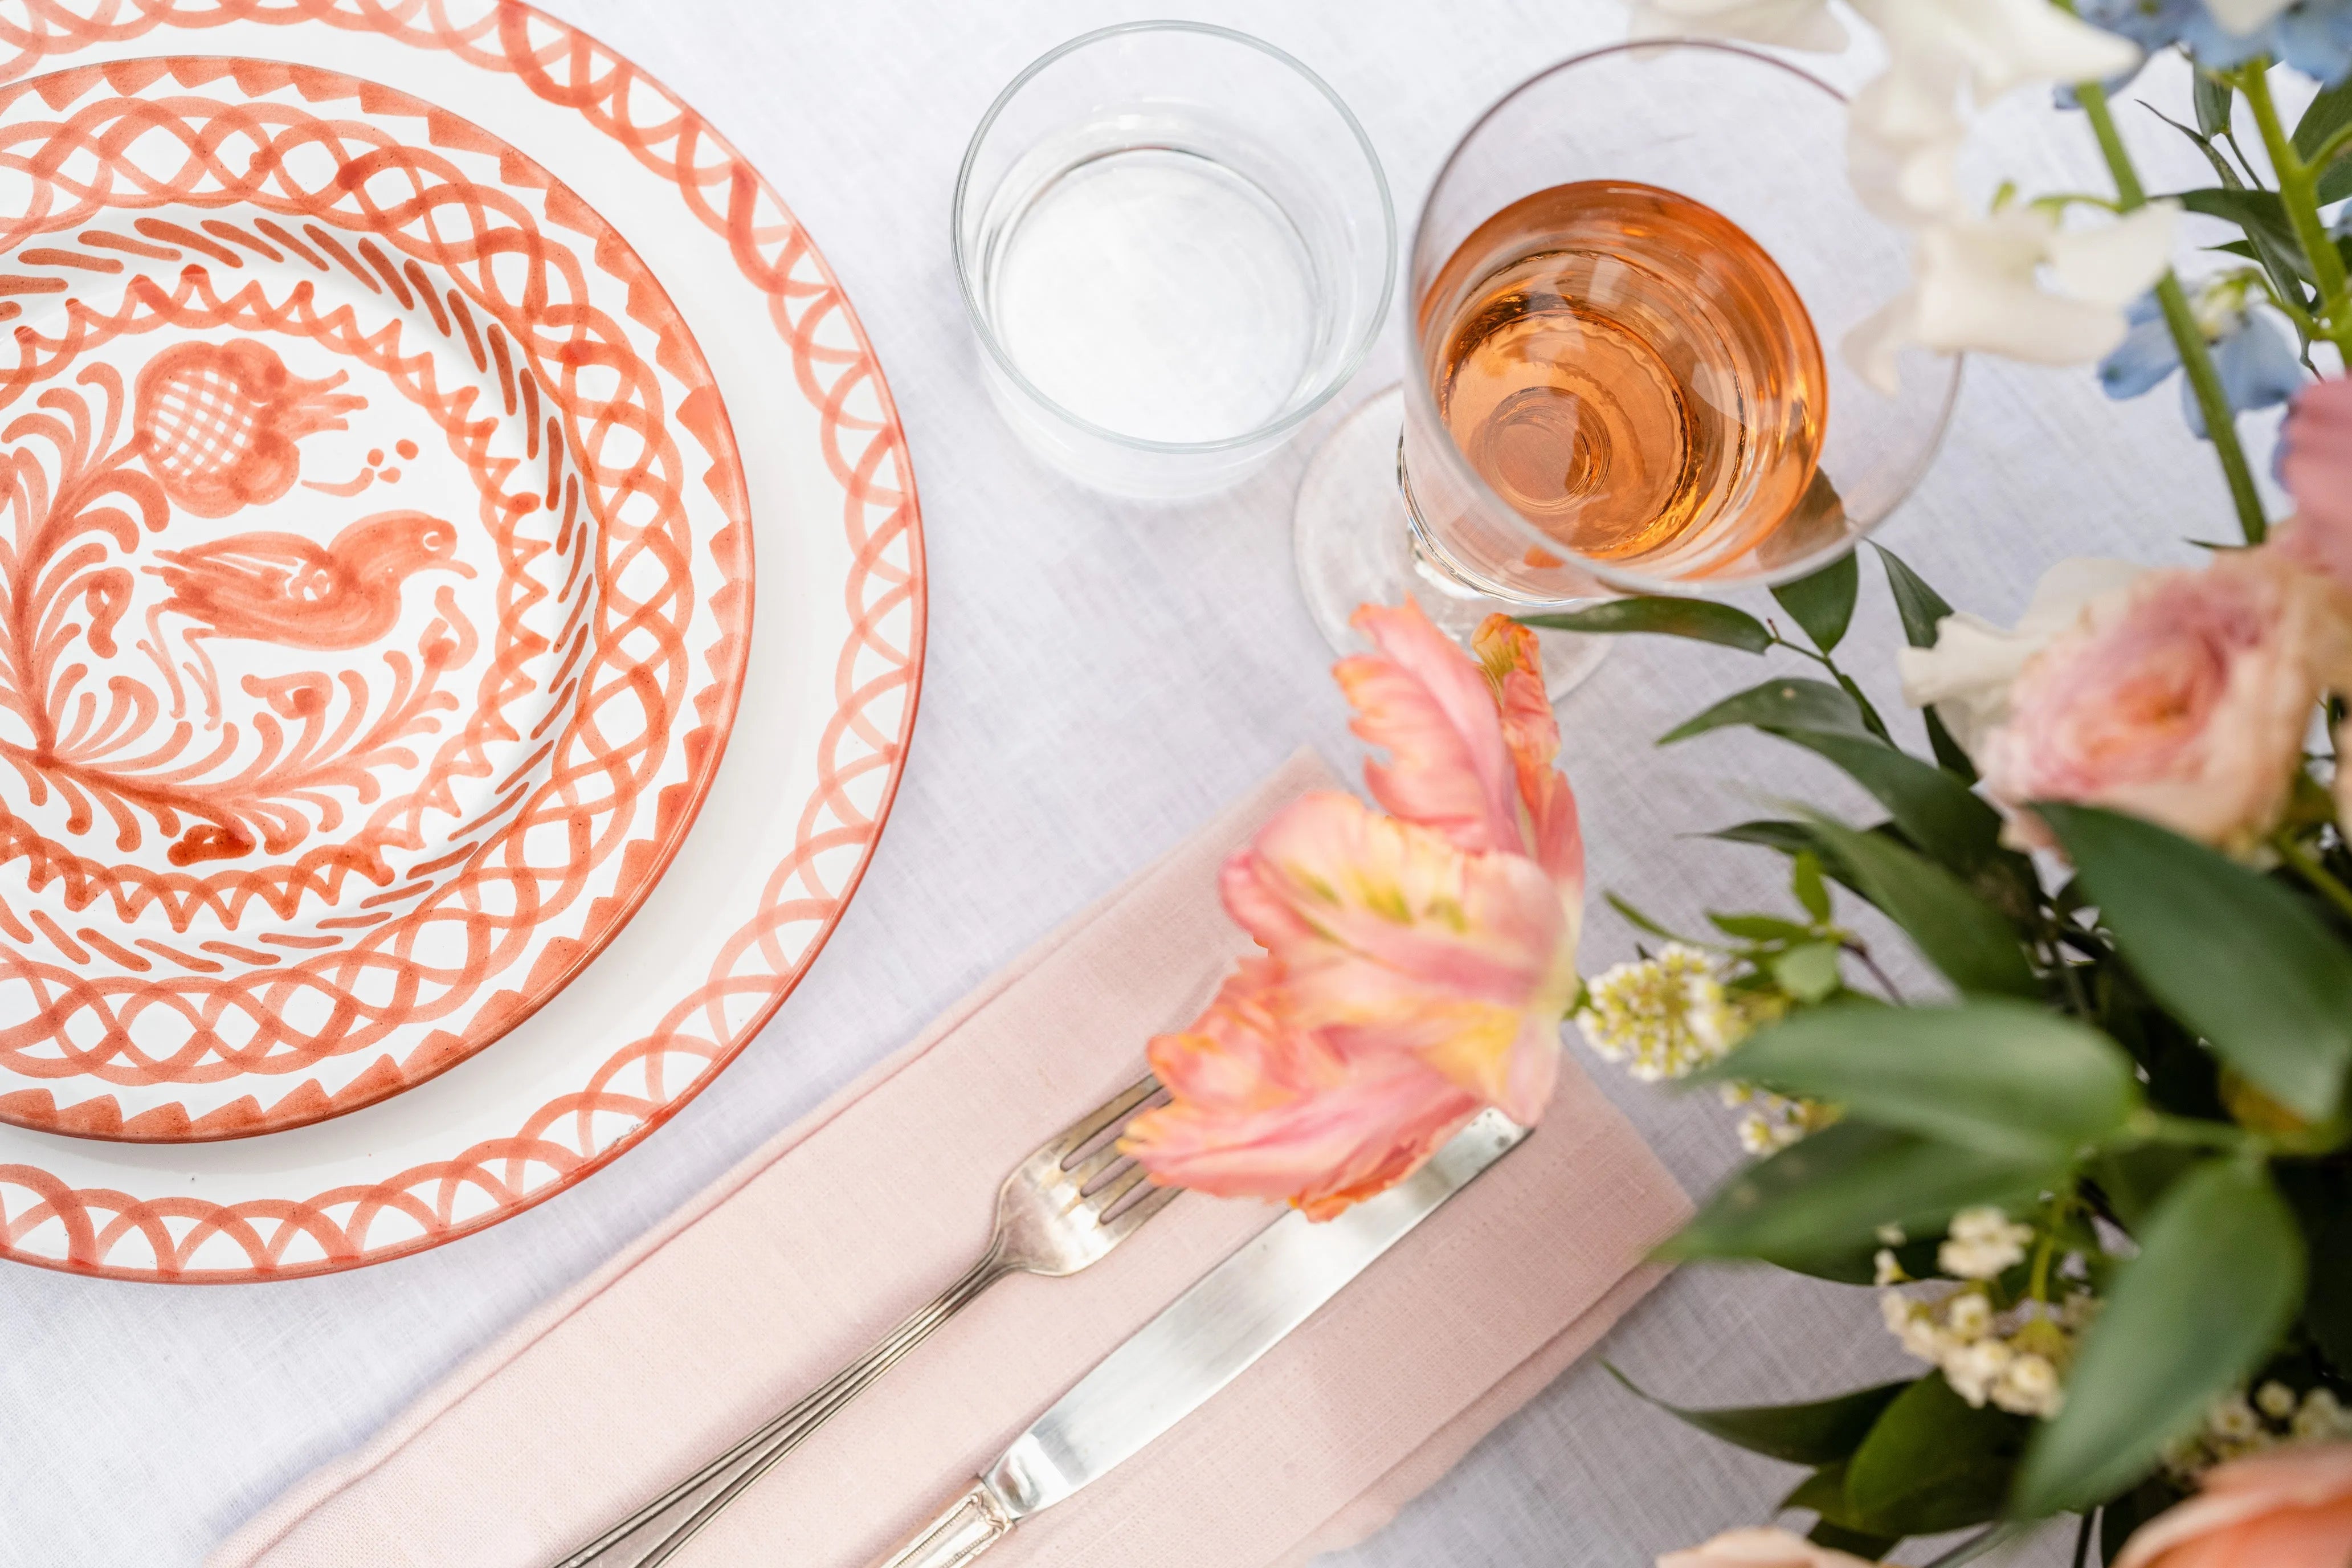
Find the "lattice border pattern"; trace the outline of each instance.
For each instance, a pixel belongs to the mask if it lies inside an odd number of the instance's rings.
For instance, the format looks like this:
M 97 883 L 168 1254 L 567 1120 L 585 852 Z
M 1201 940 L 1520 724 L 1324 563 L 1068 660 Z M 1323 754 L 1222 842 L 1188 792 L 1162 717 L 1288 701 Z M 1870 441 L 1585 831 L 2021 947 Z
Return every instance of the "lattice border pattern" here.
M 82 1273 L 145 1279 L 243 1281 L 329 1272 L 425 1249 L 500 1220 L 566 1187 L 630 1147 L 706 1085 L 774 1012 L 833 930 L 859 881 L 896 792 L 919 703 L 926 599 L 919 508 L 902 430 L 871 350 L 835 279 L 775 192 L 683 101 L 591 38 L 522 4 L 477 0 L 26 0 L 26 25 L 0 24 L 0 80 L 15 79 L 77 49 L 134 41 L 164 26 L 195 29 L 234 22 L 328 25 L 450 53 L 481 68 L 515 75 L 539 99 L 569 109 L 677 186 L 689 215 L 727 243 L 742 277 L 764 292 L 802 391 L 821 418 L 825 461 L 845 492 L 842 520 L 856 563 L 844 592 L 852 626 L 834 661 L 836 704 L 819 742 L 819 786 L 800 811 L 793 850 L 768 876 L 760 910 L 725 942 L 704 980 L 673 1007 L 655 1031 L 608 1056 L 583 1088 L 542 1105 L 518 1131 L 380 1182 L 289 1199 L 217 1205 L 70 1187 L 32 1166 L 0 1166 L 0 1255 Z
M 168 1101 L 123 1122 L 110 1096 L 55 1108 L 43 1089 L 7 1096 L 0 1113 L 19 1123 L 147 1141 L 252 1133 L 357 1108 L 446 1068 L 527 1016 L 617 930 L 656 881 L 709 781 L 743 672 L 750 560 L 740 482 L 724 421 L 699 432 L 719 472 L 697 540 L 680 454 L 652 365 L 592 299 L 582 259 L 545 232 L 511 190 L 479 184 L 431 147 L 405 144 L 373 122 L 324 117 L 268 94 L 293 87 L 310 105 L 358 102 L 392 125 L 417 124 L 436 144 L 497 160 L 509 188 L 542 187 L 550 212 L 580 233 L 691 404 L 709 400 L 715 384 L 667 298 L 604 222 L 517 153 L 419 100 L 307 66 L 176 58 L 78 68 L 25 85 L 66 120 L 8 127 L 0 159 L 27 180 L 34 200 L 7 241 L 73 229 L 121 207 L 247 205 L 375 237 L 453 280 L 496 332 L 504 330 L 549 389 L 551 428 L 577 457 L 596 519 L 596 633 L 547 777 L 460 874 L 390 924 L 290 964 L 218 977 L 119 971 L 95 975 L 11 951 L 0 970 L 47 999 L 41 1019 L 0 1034 L 0 1063 L 26 1077 L 60 1077 L 57 1058 L 16 1037 L 79 1041 L 62 1068 L 103 1083 L 144 1087 L 292 1074 L 401 1038 L 402 1050 L 330 1094 L 308 1083 L 267 1107 L 236 1101 L 206 1117 Z M 79 310 L 62 341 L 18 329 L 19 363 L 0 387 L 8 397 L 51 378 L 110 331 L 162 325 L 163 300 L 134 287 L 119 321 Z M 138 867 L 138 884 L 113 892 L 125 919 L 155 900 L 213 903 L 230 930 L 247 903 L 279 891 L 270 872 L 158 875 Z M 185 1018 L 187 1043 L 167 1061 L 142 1056 L 131 1036 L 136 1016 L 159 1007 Z M 717 637 L 709 663 L 688 654 L 700 557 Z M 456 310 L 445 318 L 420 269 L 400 296 L 426 299 L 454 342 Z M 125 869 L 93 862 L 82 868 L 90 898 Z M 478 712 L 464 742 L 478 751 L 499 720 Z M 183 92 L 226 79 L 236 89 L 225 103 Z M 110 153 L 142 132 L 137 161 Z M 330 1020 L 325 1030 L 289 1022 L 303 1012 Z M 158 164 L 157 142 L 179 153 L 177 164 Z M 604 459 L 616 436 L 628 461 Z M 611 393 L 589 395 L 583 373 Z

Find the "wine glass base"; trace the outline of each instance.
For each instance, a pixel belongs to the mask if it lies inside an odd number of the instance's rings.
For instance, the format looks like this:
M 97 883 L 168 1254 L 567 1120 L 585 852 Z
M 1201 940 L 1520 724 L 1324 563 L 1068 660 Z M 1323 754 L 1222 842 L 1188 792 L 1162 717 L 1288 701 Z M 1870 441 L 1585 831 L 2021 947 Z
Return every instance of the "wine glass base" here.
M 1301 482 L 1294 510 L 1294 549 L 1298 583 L 1312 618 L 1331 647 L 1342 655 L 1365 651 L 1370 645 L 1348 624 L 1356 608 L 1367 603 L 1395 605 L 1410 595 L 1435 625 L 1466 647 L 1475 630 L 1489 614 L 1524 615 L 1563 606 L 1493 597 L 1477 592 L 1416 551 L 1397 480 L 1397 448 L 1403 418 L 1402 387 L 1397 384 L 1375 395 L 1349 415 L 1318 447 Z M 1591 674 L 1611 649 L 1608 637 L 1539 630 L 1546 687 L 1555 703 Z

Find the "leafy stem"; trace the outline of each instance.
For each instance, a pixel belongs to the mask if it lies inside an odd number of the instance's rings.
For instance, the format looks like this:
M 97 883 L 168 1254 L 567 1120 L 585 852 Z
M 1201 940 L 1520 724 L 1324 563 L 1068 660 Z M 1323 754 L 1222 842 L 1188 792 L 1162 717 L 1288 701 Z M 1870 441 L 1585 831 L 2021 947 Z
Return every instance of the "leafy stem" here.
M 2273 841 L 2282 857 L 2311 888 L 2328 902 L 2339 914 L 2352 919 L 2352 891 L 2290 833 L 2281 832 Z
M 2246 543 L 2260 543 L 2267 535 L 2267 521 L 2251 468 L 2237 433 L 2235 419 L 2207 342 L 2176 273 L 2168 270 L 2156 286 L 2157 297 L 2226 479 Z M 2077 97 L 2091 123 L 2118 191 L 2120 210 L 2129 212 L 2147 205 L 2147 194 L 2121 137 L 2104 86 L 2096 81 L 2077 84 Z
M 2239 1155 L 2267 1155 L 2271 1142 L 2235 1124 L 2143 1108 L 2133 1115 L 2124 1132 L 2133 1142 L 2205 1148 Z
M 2315 322 L 2317 334 L 2335 345 L 2347 368 L 2352 368 L 2352 284 L 2343 258 L 2326 231 L 2319 212 L 2318 178 L 2332 154 L 2323 148 L 2324 157 L 2309 162 L 2298 152 L 2282 119 L 2270 89 L 2268 58 L 2259 58 L 2231 74 L 2229 79 L 2244 94 L 2252 111 L 2279 184 L 2279 195 L 2311 270 L 2319 296 Z

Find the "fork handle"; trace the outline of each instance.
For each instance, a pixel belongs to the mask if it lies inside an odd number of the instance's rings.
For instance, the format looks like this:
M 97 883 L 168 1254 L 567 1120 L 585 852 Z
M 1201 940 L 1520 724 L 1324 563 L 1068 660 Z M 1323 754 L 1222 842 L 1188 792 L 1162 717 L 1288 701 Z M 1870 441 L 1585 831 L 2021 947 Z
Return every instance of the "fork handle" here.
M 915 1311 L 864 1355 L 845 1366 L 803 1398 L 657 1498 L 558 1563 L 555 1568 L 657 1568 L 779 1460 L 948 1321 L 1011 1270 L 993 1247 L 933 1300 Z
M 1015 1523 L 984 1481 L 975 1483 L 940 1515 L 919 1531 L 879 1566 L 883 1568 L 964 1568 L 1012 1531 Z

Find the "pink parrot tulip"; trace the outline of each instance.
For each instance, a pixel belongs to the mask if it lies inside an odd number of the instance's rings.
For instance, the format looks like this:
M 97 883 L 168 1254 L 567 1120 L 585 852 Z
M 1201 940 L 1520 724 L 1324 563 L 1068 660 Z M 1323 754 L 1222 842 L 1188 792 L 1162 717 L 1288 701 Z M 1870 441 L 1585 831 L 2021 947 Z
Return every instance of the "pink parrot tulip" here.
M 1135 1121 L 1126 1145 L 1159 1181 L 1219 1194 L 1280 1199 L 1323 1218 L 1404 1178 L 1468 1117 L 1490 1104 L 1526 1123 L 1540 1116 L 1558 1075 L 1560 1022 L 1575 996 L 1582 897 L 1582 846 L 1572 794 L 1553 765 L 1559 746 L 1532 632 L 1497 616 L 1478 630 L 1475 663 L 1410 605 L 1360 609 L 1355 622 L 1380 651 L 1340 662 L 1334 673 L 1356 710 L 1355 732 L 1389 756 L 1366 765 L 1367 783 L 1387 816 L 1337 791 L 1307 795 L 1280 813 L 1223 870 L 1223 903 L 1265 952 L 1242 966 L 1192 1029 L 1153 1040 L 1150 1055 L 1174 1102 Z

